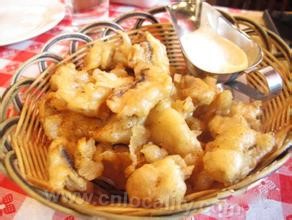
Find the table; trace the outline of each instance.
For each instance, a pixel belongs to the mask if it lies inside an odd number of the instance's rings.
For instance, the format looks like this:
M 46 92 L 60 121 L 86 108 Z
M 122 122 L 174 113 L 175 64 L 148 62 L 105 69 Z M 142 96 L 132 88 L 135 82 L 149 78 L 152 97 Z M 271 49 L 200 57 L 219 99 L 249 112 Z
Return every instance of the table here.
M 237 196 L 233 196 L 226 200 L 212 207 L 207 211 L 201 214 L 190 217 L 188 219 L 210 220 L 217 219 L 255 219 L 276 220 L 281 219 L 292 220 L 292 157 L 287 163 L 272 175 L 261 180 L 258 185 L 250 189 L 244 194 Z M 25 192 L 6 176 L 2 168 L 0 172 L 0 219 L 24 219 L 60 220 L 62 219 L 67 220 L 80 219 L 77 217 L 63 214 L 41 204 L 33 199 L 28 197 Z M 46 41 L 62 32 L 71 30 L 71 20 L 67 15 L 58 25 L 49 31 L 41 35 L 29 40 L 9 46 L 0 47 L 0 95 L 9 85 L 9 81 L 14 72 L 23 62 L 39 52 Z M 110 16 L 115 17 L 120 14 L 139 8 L 112 4 L 110 8 Z M 253 18 L 262 23 L 261 12 L 251 12 L 229 9 L 228 12 L 237 15 L 247 16 Z

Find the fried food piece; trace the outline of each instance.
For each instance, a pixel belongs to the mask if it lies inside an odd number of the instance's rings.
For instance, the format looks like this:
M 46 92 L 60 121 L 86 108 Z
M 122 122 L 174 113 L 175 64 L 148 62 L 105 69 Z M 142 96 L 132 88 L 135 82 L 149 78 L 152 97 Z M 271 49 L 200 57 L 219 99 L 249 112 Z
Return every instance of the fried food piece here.
M 207 76 L 204 78 L 203 77 L 203 81 L 211 88 L 212 88 L 212 89 L 217 91 L 217 79 L 215 77 Z
M 148 68 L 149 65 L 150 67 L 151 61 L 151 51 L 150 46 L 148 42 L 143 42 L 139 44 L 134 44 L 132 47 L 132 49 L 129 55 L 128 61 L 128 65 L 133 69 L 136 77 L 140 77 L 142 70 Z
M 114 54 L 115 46 L 115 45 L 109 42 L 105 42 L 101 40 L 97 40 L 94 44 L 89 50 L 84 59 L 84 70 L 89 70 L 98 68 L 105 69 L 106 69 L 113 65 L 112 62 L 112 58 Z
M 134 116 L 141 117 L 146 116 L 149 112 L 158 102 L 164 98 L 164 96 L 161 92 L 160 87 L 155 83 L 145 81 L 143 82 L 134 83 L 123 91 L 119 89 L 115 90 L 112 96 L 107 100 L 107 104 L 110 109 L 114 112 L 120 115 L 121 117 L 126 116 Z
M 123 118 L 116 116 L 118 115 L 113 115 L 107 122 L 104 126 L 94 132 L 93 137 L 96 140 L 100 142 L 114 144 L 129 144 L 131 136 L 132 136 L 132 128 L 137 125 L 143 123 L 144 119 L 143 118 L 131 117 L 123 117 Z
M 230 149 L 222 149 L 218 148 L 218 149 L 213 150 L 206 153 L 203 158 L 204 164 L 204 168 L 209 176 L 218 181 L 223 183 L 227 185 L 231 184 L 239 180 L 248 174 L 249 170 L 247 165 L 248 163 L 245 156 L 242 152 Z
M 206 105 L 198 107 L 196 111 L 194 112 L 194 116 L 198 118 L 201 122 L 199 125 L 200 125 L 202 131 L 204 132 L 203 135 L 206 135 L 208 131 L 207 130 L 207 126 L 210 121 L 216 115 L 220 115 L 224 116 L 225 115 L 229 115 L 233 99 L 233 97 L 231 91 L 227 90 L 223 90 L 222 92 L 218 93 L 215 97 L 215 98 L 211 103 L 210 105 Z
M 245 119 L 245 118 L 240 115 L 236 115 L 232 117 L 216 115 L 209 123 L 208 125 L 210 131 L 214 138 L 217 134 L 218 135 L 225 133 L 227 131 L 235 129 L 238 127 L 242 127 L 248 129 L 249 127 L 249 125 Z
M 156 85 L 156 86 L 160 87 L 162 92 L 167 96 L 173 93 L 174 87 L 171 76 L 170 76 L 168 71 L 165 71 L 155 66 L 149 66 L 148 68 L 143 70 L 142 75 L 141 77 L 146 79 L 146 81 L 150 81 L 154 83 L 155 81 Z M 138 80 L 143 80 L 140 78 L 138 78 Z
M 200 143 L 197 139 L 195 134 L 189 128 L 182 115 L 171 107 L 169 103 L 164 102 L 158 104 L 150 113 L 147 119 L 147 125 L 151 134 L 151 141 L 156 144 L 164 148 L 171 154 L 178 154 L 183 157 L 189 153 L 197 152 L 198 153 L 202 151 Z
M 118 43 L 108 42 L 110 41 L 97 40 L 94 44 L 89 50 L 84 59 L 84 70 L 87 70 L 86 71 L 98 68 L 105 70 L 112 69 L 115 65 L 120 64 L 124 66 L 127 66 L 128 57 L 130 52 L 131 52 L 132 45 L 131 41 L 129 37 L 125 32 L 119 31 L 118 33 L 121 35 L 122 39 L 122 43 L 116 44 Z
M 233 103 L 233 99 L 232 92 L 229 90 L 223 90 L 223 91 L 216 95 L 216 96 L 212 103 L 207 107 L 206 106 L 207 110 L 204 114 L 204 118 L 212 118 L 215 114 L 218 115 L 227 115 L 230 113 L 231 107 Z
M 248 167 L 248 158 L 246 155 L 246 153 L 250 147 L 256 144 L 256 132 L 250 128 L 247 122 L 242 116 L 224 117 L 216 115 L 213 119 L 209 124 L 210 130 L 215 139 L 214 141 L 208 143 L 206 147 L 207 151 L 203 158 L 204 168 L 208 174 L 214 179 L 227 185 L 235 182 L 247 175 L 250 170 Z
M 147 163 L 152 163 L 156 161 L 160 160 L 164 158 L 168 155 L 168 153 L 165 149 L 161 148 L 158 146 L 154 144 L 150 143 L 143 145 L 142 149 L 140 151 L 144 156 L 146 160 Z
M 115 48 L 116 47 L 113 58 L 113 63 L 118 65 L 127 66 L 128 66 L 128 59 L 129 55 L 131 52 L 132 48 L 132 44 L 130 39 L 127 33 L 126 33 L 122 31 L 118 31 L 122 38 L 122 43 L 117 46 L 116 44 Z
M 83 137 L 93 137 L 92 133 L 96 130 L 101 127 L 103 123 L 101 119 L 89 117 L 74 112 L 68 111 L 59 111 L 51 105 L 51 100 L 50 93 L 45 96 L 41 99 L 39 106 L 39 116 L 43 126 L 46 136 L 51 140 L 55 139 L 59 137 L 63 137 L 69 140 L 77 140 Z
M 165 46 L 158 40 L 154 38 L 149 32 L 145 33 L 147 42 L 145 42 L 140 45 L 134 45 L 129 56 L 129 66 L 133 68 L 135 73 L 135 80 L 132 84 L 122 87 L 116 88 L 111 96 L 107 100 L 107 105 L 111 110 L 112 112 L 117 113 L 120 117 L 131 116 L 143 117 L 148 115 L 149 111 L 161 100 L 170 96 L 173 89 L 173 85 L 172 80 L 169 74 L 169 62 L 166 53 Z
M 87 181 L 78 175 L 75 171 L 70 163 L 69 155 L 66 150 L 67 140 L 60 138 L 53 141 L 49 147 L 48 156 L 48 162 L 49 182 L 51 187 L 56 190 L 60 190 L 66 187 L 70 190 L 75 191 L 87 191 Z
M 265 155 L 271 151 L 275 143 L 274 137 L 270 134 L 263 134 L 251 129 L 245 118 L 241 115 L 234 115 L 236 116 L 229 117 L 215 116 L 213 120 L 209 124 L 211 132 L 215 139 L 207 144 L 206 149 L 207 151 L 203 158 L 204 168 L 210 177 L 219 182 L 229 185 L 245 177 L 258 163 Z
M 247 150 L 251 146 L 253 146 L 256 142 L 256 132 L 250 128 L 247 122 L 242 116 L 236 115 L 237 116 L 229 117 L 215 116 L 213 120 L 210 123 L 210 129 L 213 135 L 215 134 L 215 140 L 207 144 L 206 149 L 211 150 L 216 148 L 227 149 L 233 149 L 237 151 L 243 152 Z
M 173 89 L 173 85 L 172 80 L 169 74 L 169 62 L 166 53 L 165 46 L 158 40 L 153 37 L 150 33 L 145 33 L 147 41 L 139 45 L 134 45 L 129 58 L 129 63 L 130 67 L 134 68 L 135 76 L 135 80 L 132 84 L 122 87 L 116 88 L 111 96 L 107 100 L 107 105 L 111 110 L 112 112 L 117 113 L 120 117 L 131 116 L 143 117 L 147 116 L 150 110 L 161 100 L 169 97 Z
M 213 78 L 207 76 L 205 80 L 192 76 L 188 75 L 184 75 L 186 76 L 182 76 L 179 86 L 180 87 L 179 89 L 181 94 L 183 98 L 190 97 L 191 97 L 193 101 L 196 106 L 204 105 L 208 105 L 214 100 L 216 93 L 216 84 L 213 85 L 213 80 L 216 82 Z
M 215 99 L 211 104 L 210 109 L 211 107 L 211 112 L 214 108 L 215 109 L 215 113 L 219 115 L 227 115 L 229 114 L 231 109 L 233 96 L 231 91 L 229 90 L 223 90 L 222 92 L 217 95 Z
M 186 179 L 190 176 L 193 168 L 192 166 L 187 166 L 184 161 L 181 157 L 177 155 L 172 156 L 168 156 L 161 160 L 156 161 L 150 164 L 146 164 L 134 171 L 127 181 L 126 187 L 130 201 L 130 203 L 133 198 L 133 202 L 138 199 L 146 203 L 153 204 L 159 204 L 167 206 L 167 205 L 178 204 L 182 201 L 186 192 L 186 185 L 184 181 Z
M 93 137 L 93 133 L 101 127 L 103 123 L 101 120 L 95 118 L 87 117 L 77 113 L 71 112 L 63 112 L 58 115 L 62 118 L 62 123 L 60 127 L 60 131 L 59 135 L 67 138 L 72 140 L 77 139 L 84 137 L 88 137 L 89 138 Z
M 86 138 L 83 138 L 78 141 L 74 156 L 75 168 L 76 168 L 79 175 L 85 179 L 90 181 L 93 180 L 102 175 L 104 168 L 103 164 L 99 162 L 95 162 L 93 159 L 96 150 L 95 141 L 92 139 L 86 140 Z
M 170 73 L 169 72 L 169 61 L 167 55 L 165 46 L 157 39 L 154 37 L 148 32 L 145 33 L 146 41 L 139 44 L 134 45 L 128 59 L 129 66 L 133 68 L 135 73 L 136 77 L 140 76 L 140 75 L 142 71 L 150 66 L 159 68 L 162 72 Z
M 95 70 L 91 76 L 86 71 L 76 71 L 74 63 L 68 63 L 58 68 L 55 73 L 52 77 L 50 83 L 53 90 L 52 96 L 59 100 L 63 101 L 65 108 L 72 111 L 84 114 L 88 116 L 97 116 L 99 111 L 100 106 L 101 106 L 111 92 L 113 88 L 118 87 L 122 85 L 128 84 L 132 82 L 132 77 L 118 77 L 114 74 L 105 72 L 98 69 Z
M 143 145 L 147 143 L 149 139 L 150 135 L 149 131 L 143 126 L 141 125 L 136 125 L 136 126 L 132 128 L 132 135 L 130 139 L 129 149 L 132 161 L 132 168 L 134 169 L 139 162 L 140 158 L 140 151 Z
M 250 157 L 250 161 L 251 167 L 255 167 L 262 159 L 264 157 L 272 151 L 274 146 L 275 146 L 276 142 L 274 135 L 271 133 L 263 133 L 257 132 L 256 143 L 256 147 L 253 148 L 248 152 Z
M 63 133 L 60 128 L 63 120 L 62 121 L 62 117 L 58 114 L 56 115 L 51 115 L 44 118 L 46 119 L 43 119 L 42 123 L 44 130 L 45 133 L 47 137 L 51 140 L 55 139 L 62 136 L 61 133 Z
M 146 129 L 144 125 L 142 125 L 138 124 L 132 128 L 132 135 L 130 139 L 130 143 L 128 146 L 130 154 L 130 157 L 132 162 L 130 166 L 129 165 L 125 171 L 125 175 L 128 177 L 137 167 L 139 167 L 145 163 L 147 163 L 146 162 L 141 152 L 141 150 L 144 144 L 145 144 L 149 141 L 150 135 L 149 131 Z
M 125 67 L 121 64 L 117 64 L 110 72 L 114 74 L 118 77 L 128 77 L 129 75 Z
M 181 100 L 177 99 L 172 103 L 172 107 L 183 115 L 184 119 L 187 120 L 191 117 L 192 117 L 194 110 L 195 112 L 195 107 L 193 103 L 191 98 L 189 97 L 185 98 L 187 99 Z
M 252 128 L 258 131 L 259 130 L 261 126 L 260 117 L 262 114 L 261 107 L 261 103 L 260 101 L 256 101 L 249 103 L 244 103 L 239 101 L 235 101 L 232 103 L 230 115 L 241 115 L 245 118 Z
M 204 152 L 202 151 L 196 151 L 189 153 L 184 156 L 183 158 L 187 165 L 191 165 L 198 166 L 199 164 L 200 162 L 201 164 L 201 159 L 203 155 Z
M 166 51 L 166 47 L 156 38 L 148 32 L 145 32 L 146 36 L 147 42 L 149 42 L 151 53 L 152 51 L 151 58 L 151 64 L 154 66 L 159 67 L 162 71 L 167 72 L 169 72 L 169 62 L 168 57 Z

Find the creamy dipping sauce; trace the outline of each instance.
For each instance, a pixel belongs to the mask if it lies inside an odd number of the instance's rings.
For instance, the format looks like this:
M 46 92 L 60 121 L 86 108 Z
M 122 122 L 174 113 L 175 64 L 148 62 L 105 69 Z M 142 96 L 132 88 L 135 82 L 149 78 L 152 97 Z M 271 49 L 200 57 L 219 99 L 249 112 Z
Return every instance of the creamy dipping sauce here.
M 215 32 L 210 29 L 206 28 L 200 28 L 194 32 L 188 33 L 181 37 L 181 42 L 184 49 L 185 53 L 190 61 L 196 66 L 201 69 L 208 72 L 217 73 L 232 73 L 240 71 L 246 69 L 248 66 L 248 59 L 246 53 L 238 46 L 229 40 L 221 36 Z

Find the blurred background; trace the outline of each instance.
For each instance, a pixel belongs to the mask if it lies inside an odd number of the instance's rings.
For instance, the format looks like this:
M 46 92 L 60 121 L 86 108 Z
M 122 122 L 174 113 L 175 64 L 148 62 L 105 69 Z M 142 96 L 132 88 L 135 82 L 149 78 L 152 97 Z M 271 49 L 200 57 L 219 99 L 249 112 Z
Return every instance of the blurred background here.
M 292 10 L 292 1 L 290 0 L 207 0 L 210 4 L 227 7 L 243 9 L 252 10 L 266 10 L 264 9 L 274 10 L 287 11 Z
M 241 9 L 254 10 L 263 10 L 267 9 L 272 10 L 284 10 L 288 11 L 288 10 L 292 11 L 292 0 L 205 0 L 209 3 L 213 5 L 228 7 Z M 111 0 L 111 2 L 114 2 L 124 4 L 128 4 L 136 5 L 142 7 L 150 7 L 154 5 L 168 3 L 166 2 L 170 2 L 166 0 L 142 0 L 138 1 L 134 0 Z M 180 0 L 171 0 L 172 2 L 176 2 Z

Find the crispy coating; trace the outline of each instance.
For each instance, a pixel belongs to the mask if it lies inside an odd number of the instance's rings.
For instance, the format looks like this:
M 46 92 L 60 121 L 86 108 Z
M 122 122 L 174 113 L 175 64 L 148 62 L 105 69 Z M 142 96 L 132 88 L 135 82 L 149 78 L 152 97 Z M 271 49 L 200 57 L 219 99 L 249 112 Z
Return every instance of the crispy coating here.
M 129 144 L 131 136 L 132 136 L 132 128 L 137 125 L 143 123 L 144 119 L 143 118 L 131 117 L 124 117 L 122 118 L 115 115 L 113 115 L 107 122 L 104 126 L 94 132 L 93 137 L 96 140 L 100 142 L 114 144 Z
M 143 201 L 150 204 L 159 204 L 167 206 L 167 205 L 178 204 L 182 201 L 186 192 L 186 185 L 184 181 L 186 179 L 190 176 L 193 168 L 192 166 L 187 166 L 184 161 L 181 157 L 177 155 L 168 156 L 163 159 L 154 162 L 150 164 L 146 164 L 134 171 L 127 181 L 126 188 L 130 199 Z
M 58 190 L 64 189 L 66 186 L 69 190 L 86 191 L 87 187 L 87 181 L 78 175 L 70 163 L 70 159 L 68 158 L 68 154 L 65 149 L 67 144 L 68 144 L 66 140 L 60 138 L 53 141 L 49 147 L 48 158 L 49 183 L 52 188 Z
M 222 134 L 227 131 L 235 129 L 240 126 L 241 127 L 246 129 L 250 127 L 245 119 L 245 118 L 240 115 L 236 115 L 232 117 L 216 115 L 210 122 L 208 126 L 210 131 L 214 137 L 219 134 Z
M 168 66 L 164 68 L 159 67 L 154 65 L 150 66 L 146 61 L 145 68 L 137 75 L 134 82 L 123 87 L 119 87 L 115 89 L 113 93 L 107 100 L 107 105 L 111 110 L 113 112 L 119 114 L 120 117 L 128 116 L 132 116 L 134 115 L 140 117 L 146 116 L 153 107 L 161 100 L 169 97 L 173 91 L 173 85 L 172 80 L 169 74 Z M 163 46 L 162 49 L 166 49 Z M 166 53 L 165 51 L 162 53 Z
M 110 72 L 114 74 L 119 77 L 128 77 L 129 75 L 125 67 L 121 64 L 117 64 Z
M 170 96 L 173 89 L 173 85 L 172 80 L 169 74 L 169 64 L 165 47 L 160 41 L 156 39 L 149 33 L 145 33 L 147 41 L 139 45 L 135 44 L 129 57 L 129 65 L 134 69 L 135 75 L 135 81 L 131 84 L 121 87 L 116 88 L 111 96 L 107 100 L 107 105 L 111 110 L 113 112 L 119 115 L 120 117 L 131 116 L 143 117 L 147 115 L 152 108 L 161 100 Z M 159 56 L 159 60 L 155 59 Z
M 133 46 L 128 58 L 128 63 L 131 68 L 133 68 L 136 77 L 137 77 L 141 76 L 141 72 L 145 69 L 149 67 L 151 63 L 151 58 L 152 54 L 149 43 L 147 42 L 141 42 L 143 43 L 133 45 Z
M 78 174 L 87 180 L 93 180 L 102 175 L 104 168 L 103 164 L 99 161 L 94 161 L 94 155 L 96 151 L 95 141 L 92 139 L 86 140 L 86 138 L 83 138 L 78 141 L 75 152 L 74 157 L 75 167 L 77 170 Z
M 233 99 L 232 92 L 229 90 L 223 90 L 223 91 L 216 95 L 216 96 L 212 103 L 207 107 L 205 112 L 201 112 L 205 115 L 203 117 L 204 119 L 211 118 L 215 115 L 229 115 L 233 103 Z
M 122 38 L 122 43 L 117 46 L 116 44 L 115 46 L 115 50 L 113 58 L 113 63 L 119 65 L 128 66 L 128 60 L 129 54 L 130 54 L 132 49 L 132 45 L 131 41 L 129 37 L 125 32 L 119 31 L 118 32 Z
M 209 113 L 210 112 L 215 110 L 215 113 L 221 115 L 227 115 L 230 113 L 232 104 L 233 96 L 231 91 L 229 90 L 223 90 L 222 92 L 217 95 L 215 99 L 212 103 L 210 107 Z
M 210 129 L 215 139 L 207 144 L 206 149 L 207 151 L 203 157 L 204 167 L 206 171 L 213 179 L 226 185 L 234 183 L 242 179 L 257 165 L 260 160 L 272 150 L 275 144 L 275 138 L 270 134 L 263 134 L 252 129 L 250 127 L 246 119 L 241 115 L 235 115 L 231 117 L 224 117 L 216 115 L 209 124 Z
M 151 135 L 151 140 L 156 144 L 164 148 L 171 154 L 178 154 L 183 157 L 189 153 L 197 152 L 198 153 L 202 151 L 200 143 L 197 139 L 195 133 L 191 131 L 183 117 L 180 113 L 172 108 L 169 103 L 164 102 L 157 105 L 150 113 L 147 119 L 147 124 L 149 128 Z
M 259 101 L 257 101 L 249 103 L 244 103 L 240 101 L 234 101 L 231 107 L 231 115 L 242 115 L 248 122 L 252 128 L 256 130 L 260 130 L 261 124 L 260 119 L 261 114 L 262 116 L 261 106 L 261 102 Z
M 249 150 L 250 165 L 251 167 L 255 167 L 262 159 L 264 157 L 270 153 L 273 149 L 276 143 L 274 135 L 271 133 L 263 133 L 257 132 L 256 143 L 256 147 L 254 147 L 250 152 Z
M 104 69 L 108 68 L 112 65 L 112 58 L 114 54 L 114 46 L 112 43 L 101 41 L 103 40 L 99 40 L 94 43 L 94 44 L 89 50 L 87 54 L 84 59 L 84 68 L 85 70 L 89 70 L 97 68 L 101 68 Z
M 129 86 L 121 89 L 119 88 L 115 90 L 112 96 L 107 99 L 107 104 L 110 109 L 121 117 L 130 116 L 144 117 L 144 116 L 148 115 L 149 111 L 161 100 L 166 97 L 169 96 L 169 92 L 164 90 L 163 85 L 156 82 L 151 82 L 146 79 L 140 82 L 136 82 Z
M 231 149 L 222 149 L 218 148 L 212 151 L 208 151 L 203 158 L 204 164 L 204 168 L 210 177 L 217 181 L 228 185 L 235 182 L 239 180 L 247 174 L 248 170 L 246 164 L 247 161 L 246 158 L 242 152 Z
M 50 82 L 51 86 L 54 91 L 52 95 L 55 99 L 60 100 L 64 103 L 63 106 L 65 109 L 80 113 L 89 116 L 97 116 L 99 111 L 100 106 L 103 104 L 107 97 L 111 92 L 113 88 L 123 85 L 128 84 L 132 82 L 132 77 L 118 77 L 114 74 L 105 72 L 98 69 L 94 70 L 92 75 L 84 71 L 80 71 L 76 70 L 73 63 L 68 63 L 58 68 L 55 73 L 52 77 Z
M 122 32 L 119 32 L 122 38 L 122 43 L 117 45 L 117 44 L 110 42 L 99 40 L 97 40 L 94 44 L 89 50 L 84 59 L 84 70 L 90 70 L 98 68 L 105 70 L 111 68 L 112 68 L 117 64 L 127 65 L 128 54 L 130 53 L 132 45 L 129 37 L 126 33 Z
M 166 48 L 161 42 L 148 32 L 146 32 L 146 39 L 149 43 L 151 52 L 152 52 L 151 59 L 151 64 L 154 66 L 158 67 L 164 72 L 169 72 L 169 62 L 166 51 Z
M 238 151 L 243 152 L 256 143 L 256 132 L 250 128 L 247 122 L 242 116 L 238 115 L 231 117 L 223 117 L 216 115 L 210 123 L 210 129 L 215 138 L 214 141 L 208 143 L 206 149 L 211 150 L 220 147 L 226 149 L 233 149 Z
M 51 103 L 51 98 L 49 93 L 48 95 L 44 96 L 40 102 L 39 107 L 39 114 L 46 136 L 51 140 L 62 137 L 72 141 L 77 140 L 83 137 L 92 137 L 95 130 L 96 130 L 102 126 L 102 120 L 95 118 L 88 117 L 84 115 L 77 113 L 69 111 L 59 111 L 54 108 Z
M 150 143 L 143 145 L 142 149 L 140 151 L 144 156 L 147 163 L 152 163 L 158 160 L 160 160 L 164 158 L 168 155 L 168 153 L 165 149 L 158 146 L 154 144 Z
M 62 133 L 60 126 L 61 128 L 62 120 L 62 116 L 61 118 L 60 114 L 56 114 L 58 115 L 53 115 L 45 117 L 45 119 L 43 121 L 43 125 L 44 131 L 47 137 L 52 140 L 58 138 L 56 137 L 62 136 L 63 131 Z
M 130 139 L 129 149 L 132 161 L 132 167 L 133 165 L 134 169 L 139 162 L 140 158 L 140 151 L 143 145 L 147 143 L 150 137 L 150 133 L 149 132 L 144 126 L 140 125 L 136 125 L 132 130 L 132 135 Z
M 169 61 L 167 55 L 165 46 L 157 39 L 154 37 L 148 32 L 145 33 L 146 41 L 139 44 L 134 45 L 128 59 L 129 66 L 133 68 L 136 76 L 138 77 L 143 71 L 145 69 L 149 68 L 150 66 L 159 68 L 162 72 L 164 72 L 168 73 L 169 71 Z
M 184 97 L 191 97 L 193 101 L 196 106 L 204 105 L 208 105 L 214 100 L 216 93 L 216 83 L 214 86 L 212 83 L 214 78 L 208 77 L 204 80 L 193 76 L 187 75 L 186 75 L 182 77 L 182 78 L 179 85 L 180 87 L 180 92 L 183 98 Z
M 187 120 L 192 117 L 193 113 L 195 110 L 196 109 L 193 103 L 191 98 L 189 97 L 185 98 L 187 99 L 182 100 L 178 99 L 176 100 L 172 103 L 172 107 L 183 115 L 184 119 Z

